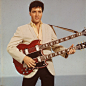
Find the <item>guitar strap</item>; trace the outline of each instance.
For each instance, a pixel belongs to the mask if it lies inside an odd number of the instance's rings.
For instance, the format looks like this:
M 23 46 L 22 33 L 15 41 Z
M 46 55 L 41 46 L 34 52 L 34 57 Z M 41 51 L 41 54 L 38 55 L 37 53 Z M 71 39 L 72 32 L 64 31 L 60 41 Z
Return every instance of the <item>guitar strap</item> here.
M 74 33 L 78 33 L 79 32 L 71 29 L 70 29 L 58 26 L 52 25 L 49 24 L 53 30 L 56 35 L 56 33 L 53 27 L 53 26 L 64 30 Z
M 50 25 L 53 30 L 56 36 L 56 33 L 53 27 L 53 25 Z

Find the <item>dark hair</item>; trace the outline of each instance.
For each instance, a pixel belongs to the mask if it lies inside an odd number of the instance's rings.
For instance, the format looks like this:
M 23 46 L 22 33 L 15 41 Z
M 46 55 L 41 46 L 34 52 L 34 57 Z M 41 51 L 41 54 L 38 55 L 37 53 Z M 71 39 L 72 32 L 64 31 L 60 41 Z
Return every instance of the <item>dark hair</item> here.
M 32 3 L 31 1 L 29 8 L 29 12 L 31 12 L 31 9 L 35 7 L 41 7 L 42 9 L 42 13 L 44 10 L 44 6 L 43 2 L 39 1 L 33 1 Z

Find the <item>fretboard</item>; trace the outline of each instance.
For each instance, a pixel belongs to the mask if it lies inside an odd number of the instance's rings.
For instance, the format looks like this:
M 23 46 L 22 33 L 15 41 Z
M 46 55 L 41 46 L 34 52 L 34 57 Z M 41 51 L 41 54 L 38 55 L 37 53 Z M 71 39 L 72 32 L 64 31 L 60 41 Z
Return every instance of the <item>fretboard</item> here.
M 52 53 L 47 55 L 41 56 L 40 57 L 41 62 L 52 58 L 53 57 L 63 54 L 67 52 L 69 52 L 70 48 L 60 51 L 56 52 L 57 53 Z M 73 47 L 73 49 L 76 49 L 76 47 Z
M 41 56 L 37 57 L 39 62 L 41 62 L 52 58 L 53 57 L 63 54 L 67 53 L 67 51 L 68 53 L 70 49 L 74 49 L 79 50 L 86 48 L 86 42 L 83 43 L 79 44 L 78 44 L 74 47 L 65 49 L 57 52 L 46 55 Z
M 60 39 L 50 42 L 40 45 L 39 46 L 40 51 L 42 49 L 46 49 L 44 48 L 50 47 L 54 45 L 68 40 L 78 37 L 82 35 L 82 32 L 81 32 L 74 34 Z

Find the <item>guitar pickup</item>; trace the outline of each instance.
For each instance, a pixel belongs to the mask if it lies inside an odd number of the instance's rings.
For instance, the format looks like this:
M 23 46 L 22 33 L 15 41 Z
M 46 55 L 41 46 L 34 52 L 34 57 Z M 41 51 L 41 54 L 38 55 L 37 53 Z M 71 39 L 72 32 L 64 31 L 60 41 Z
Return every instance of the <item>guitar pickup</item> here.
M 39 51 L 39 46 L 38 45 L 34 46 L 36 47 L 36 51 Z
M 27 56 L 29 53 L 28 49 L 26 48 L 24 51 Z
M 41 59 L 39 55 L 37 58 L 39 63 L 40 61 L 41 63 Z

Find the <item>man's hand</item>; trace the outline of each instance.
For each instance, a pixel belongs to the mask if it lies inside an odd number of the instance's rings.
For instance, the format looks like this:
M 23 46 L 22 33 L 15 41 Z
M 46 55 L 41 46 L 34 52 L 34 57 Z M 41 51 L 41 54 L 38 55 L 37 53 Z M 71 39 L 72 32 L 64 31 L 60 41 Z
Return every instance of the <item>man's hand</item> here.
M 23 60 L 24 60 L 25 64 L 26 63 L 29 68 L 33 67 L 33 69 L 36 65 L 35 62 L 31 57 L 25 56 Z
M 70 49 L 68 53 L 67 51 L 67 54 L 74 54 L 75 53 L 75 49 Z M 73 48 L 74 44 L 73 44 L 69 47 L 72 48 Z

